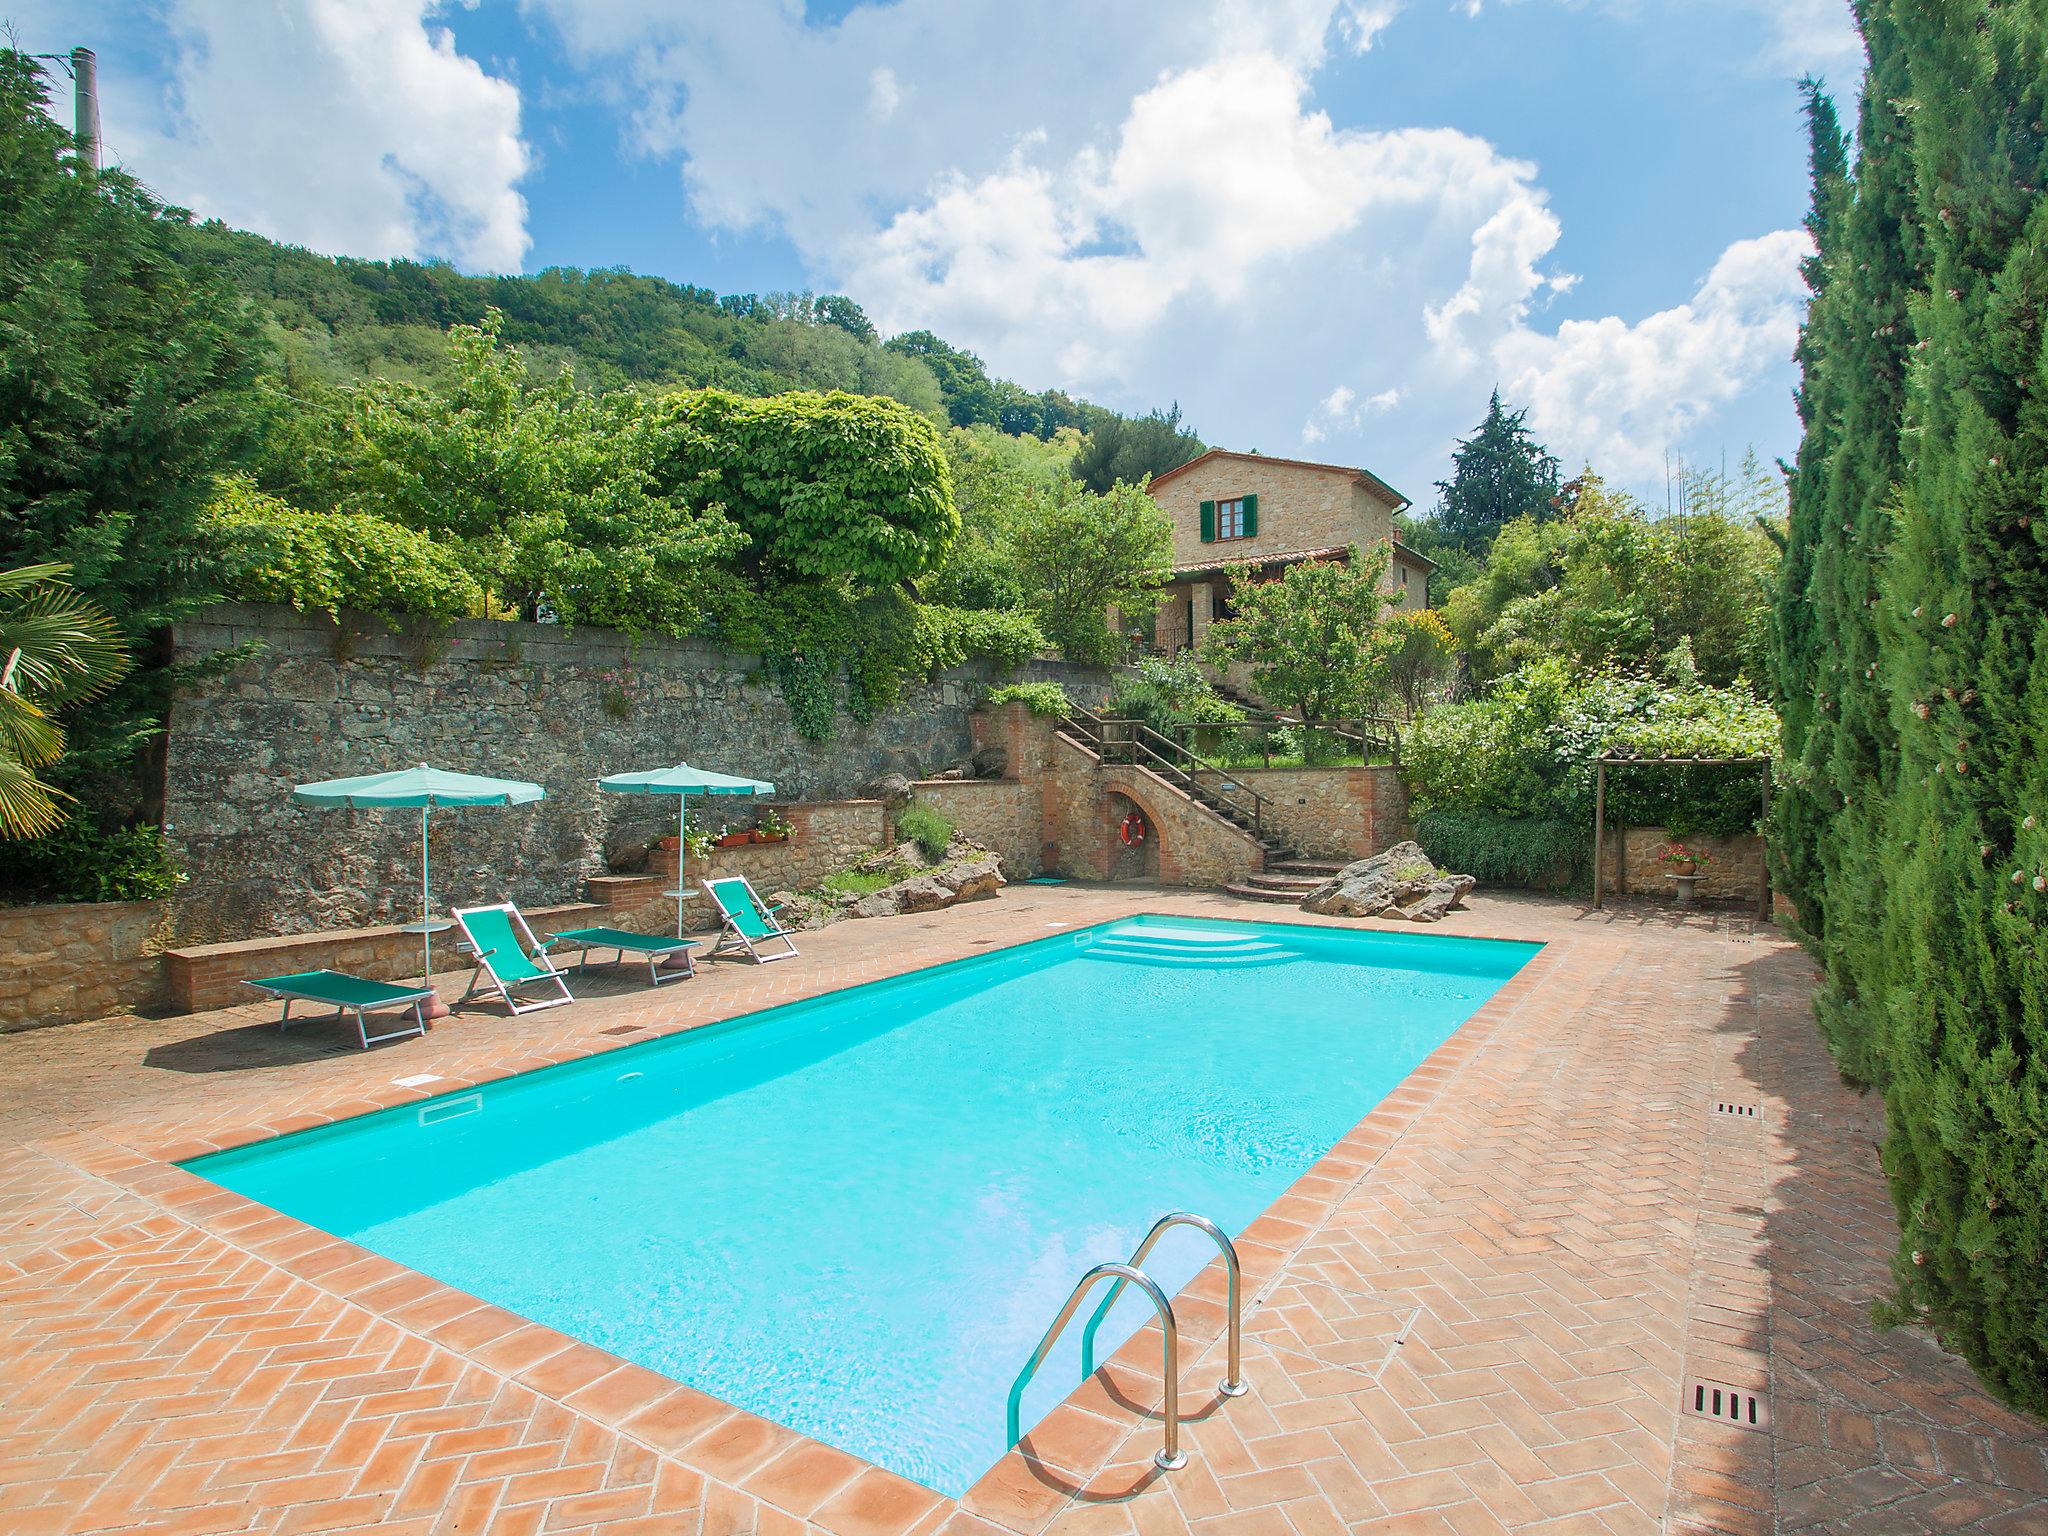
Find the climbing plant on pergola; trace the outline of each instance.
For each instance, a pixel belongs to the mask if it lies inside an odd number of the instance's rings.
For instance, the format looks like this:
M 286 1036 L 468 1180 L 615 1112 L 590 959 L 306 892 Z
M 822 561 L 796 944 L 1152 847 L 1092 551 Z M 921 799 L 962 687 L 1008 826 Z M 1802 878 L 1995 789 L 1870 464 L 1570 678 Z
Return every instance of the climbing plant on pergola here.
M 1606 790 L 1607 772 L 1612 765 L 1660 768 L 1720 768 L 1751 767 L 1760 771 L 1760 828 L 1768 824 L 1772 784 L 1772 758 L 1765 756 L 1714 758 L 1666 756 L 1648 757 L 1608 754 L 1596 759 L 1594 863 L 1594 909 L 1603 907 Z M 1771 892 L 1768 859 L 1761 861 L 1758 897 L 1758 917 L 1767 921 L 1771 914 Z

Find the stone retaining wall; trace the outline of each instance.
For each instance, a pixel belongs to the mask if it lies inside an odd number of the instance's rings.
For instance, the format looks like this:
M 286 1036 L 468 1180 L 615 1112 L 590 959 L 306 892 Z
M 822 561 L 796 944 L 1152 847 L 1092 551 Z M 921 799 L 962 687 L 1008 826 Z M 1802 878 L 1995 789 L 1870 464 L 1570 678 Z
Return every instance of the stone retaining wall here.
M 800 890 L 880 849 L 891 833 L 884 803 L 875 799 L 788 806 L 783 812 L 793 827 L 789 841 L 712 849 L 707 858 L 691 860 L 688 873 L 690 894 L 685 899 L 685 919 L 690 931 L 717 928 L 715 906 L 702 894 L 701 881 L 737 875 L 744 876 L 764 900 L 773 892 Z M 678 855 L 674 849 L 655 849 L 648 867 L 658 876 L 660 891 L 674 890 Z M 751 802 L 736 800 L 734 821 L 752 821 Z M 667 923 L 674 922 L 673 902 L 664 897 Z M 719 810 L 706 813 L 707 824 L 721 819 Z M 693 820 L 702 802 L 693 802 Z
M 952 819 L 959 831 L 1002 856 L 1006 881 L 1022 881 L 1039 872 L 1042 847 L 1039 792 L 1035 784 L 1009 780 L 920 781 L 913 789 L 914 802 L 928 806 Z
M 1757 902 L 1765 866 L 1764 839 L 1755 833 L 1729 837 L 1687 837 L 1679 840 L 1689 849 L 1709 854 L 1712 860 L 1695 892 L 1701 899 Z M 1616 880 L 1616 894 L 1630 893 L 1667 898 L 1675 895 L 1675 884 L 1661 858 L 1673 842 L 1663 827 L 1628 827 L 1624 837 L 1610 840 L 1610 872 Z
M 0 1033 L 158 1008 L 165 1002 L 159 947 L 167 928 L 168 904 L 159 900 L 118 903 L 56 904 L 0 908 Z
M 1373 856 L 1400 839 L 1407 814 L 1407 796 L 1397 768 L 1362 766 L 1236 770 L 1233 775 L 1267 800 L 1267 815 L 1294 848 L 1306 855 L 1325 855 L 1352 860 Z
M 172 707 L 165 792 L 167 826 L 190 875 L 173 916 L 180 944 L 406 921 L 417 907 L 419 819 L 415 813 L 313 809 L 289 801 L 293 784 L 431 762 L 453 769 L 524 778 L 544 785 L 549 797 L 537 806 L 438 812 L 431 821 L 435 904 L 562 902 L 608 868 L 607 852 L 673 828 L 672 802 L 599 793 L 593 781 L 606 773 L 679 761 L 774 781 L 782 801 L 831 801 L 853 794 L 886 771 L 917 778 L 958 762 L 971 750 L 970 712 L 994 674 L 973 666 L 907 685 L 899 705 L 862 724 L 841 713 L 831 742 L 806 741 L 758 659 L 701 643 L 632 638 L 601 629 L 475 621 L 400 633 L 357 615 L 336 622 L 275 606 L 221 605 L 174 627 L 174 651 L 184 664 L 247 649 L 234 667 L 195 683 Z M 1108 673 L 1034 661 L 1025 675 L 1059 681 L 1078 697 L 1100 702 Z

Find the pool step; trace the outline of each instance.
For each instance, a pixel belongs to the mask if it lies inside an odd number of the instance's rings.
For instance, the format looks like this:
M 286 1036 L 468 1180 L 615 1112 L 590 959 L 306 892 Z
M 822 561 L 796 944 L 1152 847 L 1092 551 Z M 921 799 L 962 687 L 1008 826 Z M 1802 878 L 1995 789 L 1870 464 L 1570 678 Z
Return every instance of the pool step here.
M 1091 942 L 1084 951 L 1091 957 L 1152 965 L 1191 968 L 1239 968 L 1280 963 L 1294 958 L 1294 952 L 1284 945 L 1257 935 L 1144 933 L 1129 932 L 1106 935 Z

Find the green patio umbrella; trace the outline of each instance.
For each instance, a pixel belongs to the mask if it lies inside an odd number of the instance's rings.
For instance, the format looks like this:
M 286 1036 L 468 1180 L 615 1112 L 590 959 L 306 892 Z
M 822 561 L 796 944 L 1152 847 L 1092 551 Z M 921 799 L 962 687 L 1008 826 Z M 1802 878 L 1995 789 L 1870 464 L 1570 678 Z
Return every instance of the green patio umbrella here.
M 687 852 L 681 841 L 686 835 L 686 797 L 695 794 L 714 796 L 752 796 L 774 794 L 774 783 L 721 774 L 680 763 L 668 768 L 611 775 L 598 780 L 600 788 L 617 793 L 643 795 L 677 795 L 679 802 L 678 890 L 668 893 L 676 898 L 678 938 L 683 937 L 683 904 L 687 890 L 685 871 Z
M 545 798 L 544 788 L 530 782 L 479 776 L 438 769 L 423 763 L 414 768 L 305 784 L 293 788 L 292 799 L 305 804 L 354 808 L 393 809 L 418 808 L 421 813 L 421 914 L 418 923 L 405 925 L 403 931 L 420 933 L 423 940 L 423 986 L 431 986 L 431 945 L 433 933 L 451 926 L 446 921 L 436 922 L 431 915 L 428 845 L 428 816 L 436 807 L 503 806 L 533 803 Z M 429 1007 L 436 1012 L 446 1012 L 436 1004 Z

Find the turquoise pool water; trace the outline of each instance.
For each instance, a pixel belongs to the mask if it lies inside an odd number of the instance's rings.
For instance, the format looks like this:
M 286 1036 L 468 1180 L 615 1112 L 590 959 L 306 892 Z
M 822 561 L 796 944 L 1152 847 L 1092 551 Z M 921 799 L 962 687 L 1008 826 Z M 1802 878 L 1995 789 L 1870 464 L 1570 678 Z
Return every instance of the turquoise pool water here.
M 343 1123 L 191 1161 L 194 1173 L 436 1278 L 953 1495 L 966 1490 L 1004 1451 L 1004 1401 L 1012 1379 L 1082 1271 L 1126 1256 L 1160 1213 L 1187 1208 L 1238 1234 L 1518 969 L 1539 946 L 1437 937 L 1142 917 L 1082 930 Z M 1215 1253 L 1197 1233 L 1176 1231 L 1146 1266 L 1172 1295 Z M 1028 1426 L 1078 1381 L 1077 1326 L 1025 1399 Z M 1126 1296 L 1102 1334 L 1104 1354 L 1143 1321 L 1142 1303 Z

